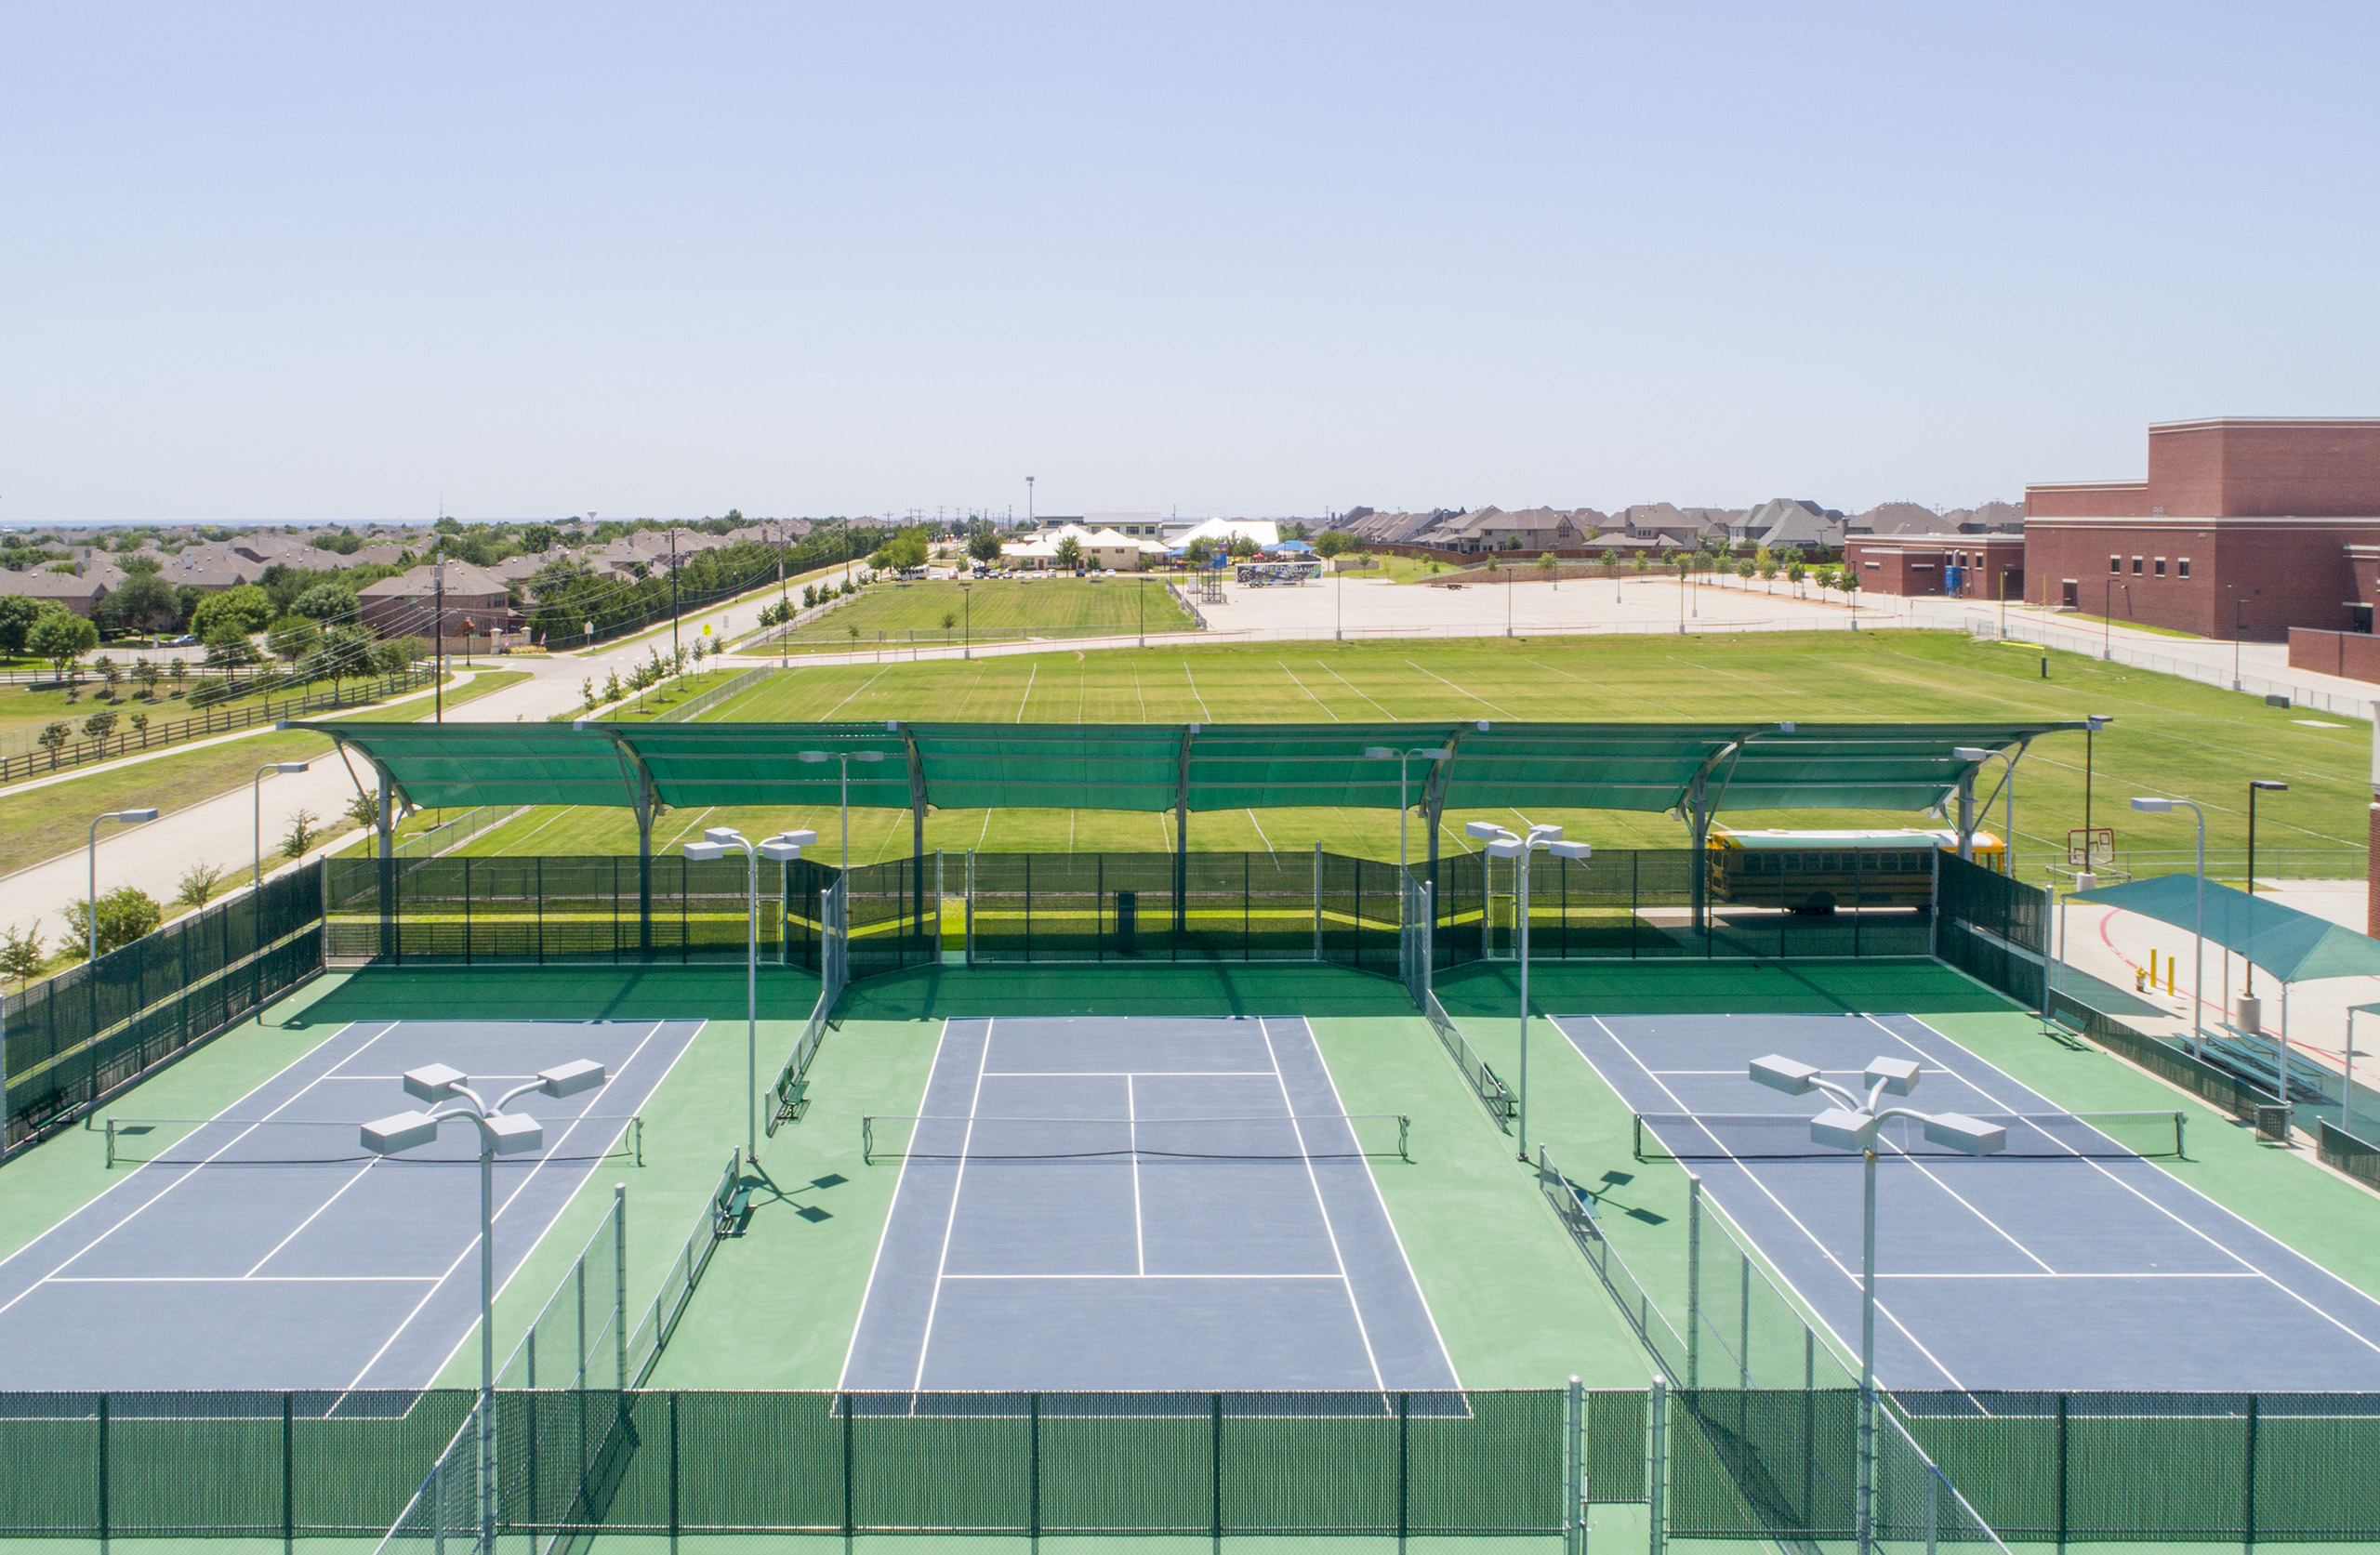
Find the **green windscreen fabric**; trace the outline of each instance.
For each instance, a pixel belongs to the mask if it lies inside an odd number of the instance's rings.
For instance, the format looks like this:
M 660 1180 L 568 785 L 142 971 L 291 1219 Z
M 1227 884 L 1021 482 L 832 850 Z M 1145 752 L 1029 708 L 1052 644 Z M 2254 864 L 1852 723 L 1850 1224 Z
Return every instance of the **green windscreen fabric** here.
M 463 808 L 482 804 L 570 804 L 627 807 L 634 803 L 634 782 L 608 738 L 592 728 L 583 731 L 554 723 L 400 723 L 329 720 L 305 724 L 364 753 L 388 771 L 415 807 Z
M 2204 933 L 2207 941 L 2238 954 L 2282 982 L 2380 973 L 2380 942 L 2308 914 L 2208 879 L 2204 884 Z M 2198 928 L 2198 876 L 2176 875 L 2135 880 L 2072 895 L 2067 901 L 2122 908 L 2188 931 Z
M 1368 748 L 1449 753 L 1406 760 L 1403 801 L 1461 810 L 1603 809 L 1654 812 L 1678 810 L 1699 780 L 1712 811 L 1849 809 L 1922 810 L 1945 803 L 1969 768 L 1956 749 L 2016 750 L 2034 736 L 2081 726 L 2062 723 L 1924 725 L 1567 724 L 1474 720 L 1421 723 L 1115 724 L 885 722 L 800 723 L 719 722 L 558 725 L 327 723 L 318 725 L 383 766 L 417 807 L 503 803 L 630 805 L 647 773 L 661 802 L 672 807 L 829 803 L 840 794 L 841 761 L 801 759 L 805 752 L 878 757 L 850 763 L 850 802 L 867 808 L 907 808 L 919 794 L 931 809 L 1034 808 L 1131 810 L 1329 808 L 1396 809 L 1400 762 L 1365 755 Z

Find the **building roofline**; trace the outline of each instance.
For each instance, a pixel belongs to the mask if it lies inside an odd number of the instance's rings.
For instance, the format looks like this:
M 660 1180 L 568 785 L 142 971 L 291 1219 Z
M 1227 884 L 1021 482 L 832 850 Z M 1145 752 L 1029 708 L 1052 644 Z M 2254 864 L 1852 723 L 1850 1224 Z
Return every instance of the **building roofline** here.
M 2380 514 L 2365 515 L 2295 516 L 2292 515 L 2216 517 L 2185 514 L 2164 514 L 2142 516 L 2062 516 L 2029 517 L 2026 521 L 2027 528 L 2064 526 L 2118 526 L 2164 528 L 2186 527 L 2245 527 L 2279 525 L 2369 527 L 2380 524 Z
M 2343 428 L 2380 430 L 2380 417 L 2261 417 L 2218 416 L 2162 423 L 2151 423 L 2148 429 L 2151 436 L 2164 432 L 2228 428 Z

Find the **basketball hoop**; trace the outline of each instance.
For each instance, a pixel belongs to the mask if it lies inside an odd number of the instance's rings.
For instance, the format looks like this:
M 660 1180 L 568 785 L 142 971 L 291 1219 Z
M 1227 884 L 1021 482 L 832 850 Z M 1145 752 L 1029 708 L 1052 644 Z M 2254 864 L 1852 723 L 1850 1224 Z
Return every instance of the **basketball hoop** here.
M 2067 862 L 2069 868 L 2090 871 L 2096 865 L 2111 863 L 2114 856 L 2114 829 L 2110 827 L 2069 828 L 2068 835 Z

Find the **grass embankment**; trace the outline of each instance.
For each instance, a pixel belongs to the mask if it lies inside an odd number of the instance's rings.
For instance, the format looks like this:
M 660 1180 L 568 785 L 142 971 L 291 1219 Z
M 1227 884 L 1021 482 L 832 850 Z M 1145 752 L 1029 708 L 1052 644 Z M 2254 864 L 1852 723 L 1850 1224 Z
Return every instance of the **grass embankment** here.
M 314 759 L 331 753 L 331 742 L 320 733 L 275 731 L 261 725 L 259 732 L 194 748 L 93 768 L 66 781 L 12 793 L 0 802 L 0 876 L 24 868 L 81 846 L 92 815 L 139 806 L 155 806 L 165 815 L 226 793 L 252 780 L 258 767 L 270 763 Z M 445 701 L 449 710 L 529 677 L 525 671 L 480 671 L 469 684 L 449 690 Z M 430 698 L 337 713 L 341 720 L 405 721 L 430 716 Z M 149 885 L 152 896 L 170 896 L 172 881 Z
M 957 581 L 876 584 L 854 600 L 791 629 L 789 647 L 796 653 L 1014 640 L 1034 638 L 1070 638 L 1195 630 L 1196 624 L 1159 573 L 1111 578 L 982 579 L 962 588 Z M 779 652 L 778 633 L 751 639 L 742 652 L 760 656 Z
M 2280 777 L 2292 791 L 2259 808 L 2258 863 L 2268 876 L 2359 876 L 2364 868 L 2369 734 L 2360 723 L 2320 728 L 2261 699 L 2091 657 L 1936 632 L 1812 633 L 1171 648 L 813 668 L 776 678 L 704 715 L 705 721 L 906 718 L 995 722 L 1344 721 L 1357 745 L 1365 724 L 1428 719 L 1927 721 L 2067 719 L 2096 711 L 2117 718 L 2095 742 L 2094 823 L 2116 826 L 2120 849 L 2187 852 L 2194 840 L 2187 810 L 2155 817 L 2125 809 L 2130 794 L 2189 796 L 2204 804 L 2218 874 L 2244 846 L 2246 781 Z M 1040 851 L 1153 850 L 1173 846 L 1171 814 L 1054 810 L 937 810 L 927 817 L 928 849 Z M 1313 847 L 1381 859 L 1397 855 L 1394 808 L 1194 812 L 1189 837 L 1194 849 L 1295 852 Z M 2080 732 L 2041 739 L 2019 766 L 2017 817 L 2028 877 L 2064 857 L 2067 829 L 2082 823 L 2083 742 Z M 469 851 L 563 853 L 634 851 L 634 824 L 625 810 L 545 809 L 489 835 Z M 711 824 L 733 824 L 756 837 L 791 826 L 817 829 L 831 859 L 840 844 L 833 769 L 822 768 L 813 806 L 670 812 L 655 827 L 657 850 Z M 1667 815 L 1615 810 L 1544 811 L 1524 819 L 1566 824 L 1574 836 L 1610 848 L 1680 846 L 1685 830 Z M 853 810 L 851 851 L 856 863 L 908 853 L 912 837 L 906 810 Z M 1731 812 L 1739 826 L 1910 825 L 1919 819 L 1900 812 Z M 1463 850 L 1466 813 L 1448 812 L 1441 850 Z M 2003 829 L 1997 805 L 1985 825 Z M 1996 762 L 1978 790 L 1990 793 Z

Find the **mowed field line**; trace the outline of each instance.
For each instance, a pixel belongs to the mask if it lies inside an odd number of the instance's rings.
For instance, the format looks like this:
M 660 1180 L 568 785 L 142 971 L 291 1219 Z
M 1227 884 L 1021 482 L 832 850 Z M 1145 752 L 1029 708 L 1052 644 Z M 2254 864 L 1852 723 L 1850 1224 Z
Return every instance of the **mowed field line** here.
M 1294 663 L 1274 644 L 1085 651 L 1072 700 L 1038 686 L 1038 659 L 799 667 L 712 713 L 795 722 L 846 715 L 863 696 L 870 717 L 998 721 L 1463 721 L 1485 715 L 1552 721 L 1962 721 L 2079 718 L 2083 711 L 2115 711 L 2118 720 L 2096 740 L 2096 781 L 2103 790 L 2187 796 L 2207 805 L 2210 850 L 2235 854 L 2244 842 L 2244 816 L 2234 798 L 2250 777 L 2287 776 L 2292 792 L 2258 811 L 2280 870 L 2320 876 L 2360 876 L 2369 796 L 2369 733 L 2359 724 L 2313 729 L 2253 697 L 2077 653 L 2050 652 L 2052 679 L 2039 679 L 2040 649 L 2018 652 L 1950 633 L 1887 629 L 1843 633 L 1616 637 L 1313 645 Z M 928 847 L 1031 850 L 1148 850 L 1153 832 L 1170 846 L 1170 820 L 1106 812 L 1022 810 L 992 813 L 930 811 Z M 465 847 L 464 853 L 633 851 L 635 828 L 623 810 L 563 814 L 543 807 Z M 2019 769 L 2020 822 L 2052 845 L 2081 817 L 2081 735 L 2059 733 L 2037 740 Z M 1263 816 L 1263 840 L 1285 851 L 1314 845 L 1370 858 L 1395 858 L 1395 812 L 1348 809 Z M 1540 815 L 1605 847 L 1676 847 L 1684 830 L 1666 815 L 1606 810 Z M 2187 817 L 2119 814 L 2119 848 L 2188 850 L 2193 842 Z M 1898 812 L 1729 812 L 1735 825 L 1908 825 L 1916 819 Z M 1262 846 L 1246 815 L 1192 820 L 1191 847 Z M 908 852 L 907 817 L 896 810 L 892 824 L 855 834 L 854 859 L 871 857 L 879 833 Z M 708 824 L 778 824 L 795 810 L 727 810 Z

